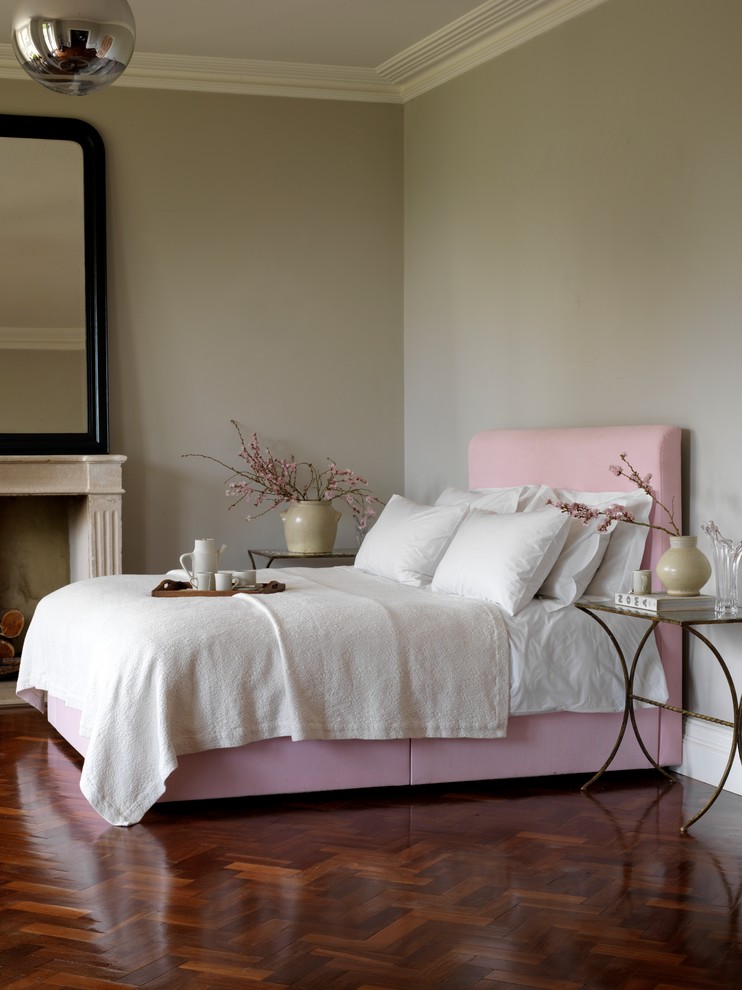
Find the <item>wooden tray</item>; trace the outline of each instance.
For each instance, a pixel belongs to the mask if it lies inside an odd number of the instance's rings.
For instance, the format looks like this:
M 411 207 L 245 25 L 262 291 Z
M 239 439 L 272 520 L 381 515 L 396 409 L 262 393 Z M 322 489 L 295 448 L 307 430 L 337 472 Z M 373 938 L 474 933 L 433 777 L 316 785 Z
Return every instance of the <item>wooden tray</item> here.
M 274 580 L 259 584 L 252 588 L 239 588 L 223 591 L 203 591 L 195 589 L 187 582 L 183 582 L 165 578 L 150 594 L 154 597 L 229 597 L 239 594 L 269 594 L 283 592 L 286 588 L 285 584 Z

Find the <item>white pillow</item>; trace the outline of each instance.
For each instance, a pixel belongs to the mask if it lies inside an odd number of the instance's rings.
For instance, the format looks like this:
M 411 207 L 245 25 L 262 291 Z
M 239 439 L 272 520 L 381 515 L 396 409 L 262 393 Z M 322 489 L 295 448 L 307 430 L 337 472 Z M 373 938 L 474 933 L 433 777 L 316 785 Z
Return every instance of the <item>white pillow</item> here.
M 495 488 L 488 488 L 469 490 L 463 490 L 453 487 L 447 487 L 435 501 L 435 506 L 452 505 L 481 508 L 502 513 L 514 513 L 518 508 L 519 499 L 523 491 L 523 486 Z
M 355 559 L 354 566 L 364 571 L 417 587 L 429 584 L 451 539 L 467 510 L 465 506 L 446 506 L 436 507 L 419 504 L 394 493 L 380 514 L 376 522 L 365 537 Z
M 545 507 L 547 498 L 554 498 L 554 492 L 552 488 L 546 485 L 529 485 L 524 487 L 523 492 L 519 501 L 519 511 L 524 511 L 528 512 L 540 509 Z
M 489 601 L 497 604 L 512 616 L 529 603 L 553 566 L 564 544 L 569 530 L 570 518 L 555 508 L 548 507 L 528 513 L 499 514 L 474 508 L 461 524 L 435 573 L 432 584 L 433 591 Z
M 615 592 L 631 589 L 632 571 L 640 568 L 649 529 L 645 526 L 620 522 L 612 524 L 609 530 L 610 538 L 603 557 L 594 575 L 584 590 L 585 594 L 593 596 L 613 596 Z M 652 504 L 651 496 L 639 489 L 629 492 L 588 492 L 564 489 L 554 489 L 554 496 L 561 501 L 577 501 L 599 509 L 604 509 L 613 504 L 619 504 L 634 515 L 638 522 L 648 522 Z
M 565 544 L 555 564 L 537 593 L 544 599 L 544 606 L 549 612 L 572 604 L 582 597 L 604 558 L 610 539 L 610 532 L 601 533 L 597 531 L 599 520 L 592 520 L 586 525 L 575 519 L 571 519 Z

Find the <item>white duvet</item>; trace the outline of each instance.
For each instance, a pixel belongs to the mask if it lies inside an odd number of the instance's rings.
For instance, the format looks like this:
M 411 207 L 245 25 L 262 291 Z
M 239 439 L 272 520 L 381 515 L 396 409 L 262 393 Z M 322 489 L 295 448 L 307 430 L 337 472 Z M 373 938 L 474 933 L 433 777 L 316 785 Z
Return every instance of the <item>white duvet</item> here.
M 89 739 L 80 787 L 92 806 L 110 823 L 127 824 L 138 821 L 164 790 L 178 755 L 286 736 L 296 739 L 385 739 L 426 737 L 499 737 L 507 730 L 509 682 L 508 633 L 498 608 L 460 598 L 435 599 L 428 593 L 380 580 L 352 568 L 283 570 L 285 593 L 223 597 L 153 598 L 150 592 L 160 579 L 152 576 L 114 576 L 73 583 L 40 601 L 25 641 L 17 693 L 40 705 L 39 691 L 46 691 L 81 711 L 80 732 Z
M 114 825 L 137 822 L 163 791 L 180 754 L 241 745 L 266 738 L 496 738 L 506 733 L 508 715 L 552 711 L 617 711 L 623 709 L 623 681 L 608 636 L 590 617 L 571 608 L 549 613 L 537 600 L 512 619 L 490 604 L 403 586 L 349 567 L 281 569 L 287 591 L 269 596 L 239 595 L 228 598 L 152 598 L 159 576 L 126 575 L 75 582 L 46 597 L 39 604 L 26 636 L 17 689 L 20 696 L 43 709 L 45 691 L 81 711 L 81 733 L 90 738 L 81 779 L 83 793 L 99 814 Z M 666 697 L 664 676 L 653 642 L 647 644 L 636 692 L 660 700 Z M 622 616 L 614 628 L 627 656 L 632 655 L 646 624 Z

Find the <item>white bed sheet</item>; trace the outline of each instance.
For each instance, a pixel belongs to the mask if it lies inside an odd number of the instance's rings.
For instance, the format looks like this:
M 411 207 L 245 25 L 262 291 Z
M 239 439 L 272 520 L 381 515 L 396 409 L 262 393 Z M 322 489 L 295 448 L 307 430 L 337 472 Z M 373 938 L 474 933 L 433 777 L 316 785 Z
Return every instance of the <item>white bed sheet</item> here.
M 614 647 L 604 629 L 590 616 L 572 607 L 550 612 L 545 602 L 535 599 L 514 617 L 504 616 L 509 633 L 511 653 L 511 716 L 561 711 L 588 712 L 623 712 L 625 691 L 624 680 Z M 654 636 L 652 634 L 644 646 L 634 685 L 635 693 L 663 702 L 668 700 L 667 683 Z M 602 613 L 601 617 L 616 638 L 629 664 L 648 625 L 644 619 Z

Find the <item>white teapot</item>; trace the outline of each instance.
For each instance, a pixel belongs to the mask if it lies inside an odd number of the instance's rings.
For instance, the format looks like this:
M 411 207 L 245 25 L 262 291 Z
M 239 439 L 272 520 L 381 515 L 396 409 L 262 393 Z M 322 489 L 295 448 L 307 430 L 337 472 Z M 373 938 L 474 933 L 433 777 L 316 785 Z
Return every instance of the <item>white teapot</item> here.
M 224 544 L 218 550 L 214 539 L 210 538 L 195 539 L 193 551 L 180 555 L 180 565 L 188 572 L 189 580 L 193 581 L 197 573 L 205 572 L 214 573 L 219 569 L 219 559 L 226 548 Z M 190 568 L 186 561 L 190 560 Z

